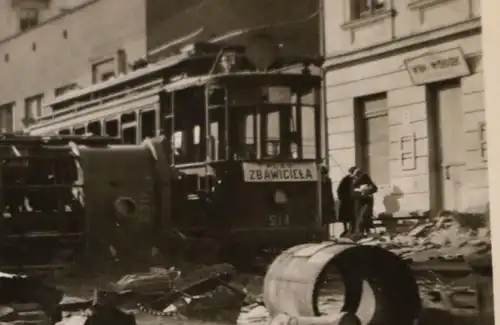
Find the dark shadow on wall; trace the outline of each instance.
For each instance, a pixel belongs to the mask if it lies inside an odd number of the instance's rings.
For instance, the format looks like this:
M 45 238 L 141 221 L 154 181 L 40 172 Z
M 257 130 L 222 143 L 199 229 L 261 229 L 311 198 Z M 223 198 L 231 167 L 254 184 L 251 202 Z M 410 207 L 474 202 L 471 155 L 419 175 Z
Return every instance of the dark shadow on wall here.
M 404 195 L 404 194 L 400 188 L 396 186 L 395 185 L 390 193 L 383 197 L 383 203 L 385 210 L 383 214 L 386 216 L 393 216 L 393 215 L 401 210 L 401 207 L 399 201 Z
M 399 201 L 404 195 L 402 191 L 398 186 L 394 186 L 391 192 L 386 195 L 383 199 L 383 203 L 385 211 L 379 214 L 378 216 L 386 230 L 390 233 L 396 233 L 398 230 L 398 221 L 394 217 L 397 212 L 401 211 L 401 206 Z

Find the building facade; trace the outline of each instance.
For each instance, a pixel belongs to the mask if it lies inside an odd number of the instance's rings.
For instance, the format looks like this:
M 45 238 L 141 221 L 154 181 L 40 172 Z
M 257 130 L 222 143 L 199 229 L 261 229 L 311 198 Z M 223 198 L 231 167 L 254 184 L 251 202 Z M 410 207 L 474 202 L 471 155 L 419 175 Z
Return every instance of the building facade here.
M 140 1 L 103 0 L 91 0 L 64 12 L 57 14 L 33 27 L 0 40 L 0 117 L 1 127 L 6 131 L 19 130 L 25 121 L 44 114 L 44 103 L 69 90 L 90 85 L 95 82 L 124 71 L 123 62 L 129 62 L 146 55 L 145 35 L 145 7 Z
M 299 5 L 283 10 L 288 0 L 279 0 L 271 2 L 267 0 L 133 0 L 1 0 L 0 5 L 0 131 L 8 132 L 20 129 L 33 118 L 49 113 L 44 105 L 65 92 L 91 85 L 128 72 L 139 59 L 152 62 L 170 54 L 179 46 L 191 42 L 220 37 L 222 41 L 247 42 L 251 33 L 270 33 L 277 36 L 284 52 L 298 54 L 319 54 L 319 13 L 317 0 L 302 0 Z M 27 13 L 31 13 L 31 20 L 23 23 L 20 19 Z
M 488 201 L 486 125 L 483 101 L 483 88 L 480 13 L 480 0 L 324 0 L 325 48 L 325 93 L 327 124 L 327 141 L 331 176 L 336 183 L 345 175 L 348 168 L 355 164 L 369 172 L 379 187 L 375 205 L 376 213 L 403 214 L 418 212 L 448 210 L 467 211 L 483 209 Z
M 21 33 L 55 17 L 62 13 L 66 12 L 79 6 L 91 0 L 8 0 L 0 2 L 0 40 L 16 34 Z

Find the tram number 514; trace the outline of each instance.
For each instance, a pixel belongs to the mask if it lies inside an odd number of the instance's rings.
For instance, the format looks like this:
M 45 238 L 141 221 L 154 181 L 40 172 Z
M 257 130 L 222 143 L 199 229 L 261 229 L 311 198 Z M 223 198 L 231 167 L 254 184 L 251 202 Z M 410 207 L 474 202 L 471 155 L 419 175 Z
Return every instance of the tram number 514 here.
M 290 220 L 289 215 L 285 214 L 283 215 L 271 215 L 269 218 L 269 225 L 272 227 L 285 227 L 290 225 Z

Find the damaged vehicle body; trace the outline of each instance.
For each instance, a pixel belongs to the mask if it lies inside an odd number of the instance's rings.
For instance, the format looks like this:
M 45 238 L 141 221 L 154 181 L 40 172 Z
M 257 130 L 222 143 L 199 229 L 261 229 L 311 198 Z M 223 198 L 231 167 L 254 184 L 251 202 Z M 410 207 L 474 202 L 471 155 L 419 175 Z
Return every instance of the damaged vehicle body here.
M 190 49 L 160 64 L 138 70 L 106 82 L 61 96 L 49 105 L 52 114 L 38 118 L 28 129 L 30 136 L 79 137 L 85 138 L 103 136 L 119 138 L 122 143 L 98 147 L 76 144 L 75 151 L 83 176 L 82 189 L 85 201 L 83 230 L 84 236 L 83 255 L 89 258 L 102 258 L 104 253 L 114 260 L 141 259 L 152 255 L 145 250 L 156 248 L 167 258 L 182 257 L 207 263 L 230 261 L 236 264 L 245 264 L 261 255 L 274 256 L 283 249 L 304 242 L 325 240 L 328 236 L 322 204 L 326 192 L 333 190 L 322 181 L 321 164 L 321 115 L 319 102 L 322 77 L 311 74 L 309 67 L 318 63 L 310 58 L 292 58 L 293 63 L 302 65 L 302 71 L 286 73 L 278 70 L 286 58 L 272 57 L 262 61 L 268 66 L 263 67 L 243 49 L 195 43 Z

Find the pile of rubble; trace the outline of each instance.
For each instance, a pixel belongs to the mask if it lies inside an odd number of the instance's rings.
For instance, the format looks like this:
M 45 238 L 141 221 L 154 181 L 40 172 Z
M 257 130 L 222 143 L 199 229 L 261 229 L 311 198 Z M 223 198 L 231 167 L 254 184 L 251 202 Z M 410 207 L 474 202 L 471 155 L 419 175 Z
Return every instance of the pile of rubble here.
M 489 221 L 489 215 L 449 213 L 450 212 L 412 224 L 407 231 L 393 234 L 386 230 L 358 241 L 359 244 L 380 246 L 393 252 L 409 262 L 416 276 L 424 309 L 419 323 L 426 324 L 451 323 L 458 324 L 472 324 L 477 316 L 478 301 L 476 285 L 477 281 L 476 276 L 472 271 L 471 265 L 477 264 L 477 261 L 486 261 L 481 263 L 491 263 L 491 243 Z
M 187 273 L 175 268 L 166 269 L 156 268 L 148 272 L 125 275 L 117 281 L 94 287 L 92 294 L 77 294 L 46 285 L 30 277 L 13 274 L 0 275 L 0 285 L 3 289 L 0 306 L 13 306 L 0 309 L 0 323 L 19 323 L 75 325 L 120 323 L 125 325 L 146 324 L 160 324 L 165 322 L 164 317 L 168 317 L 169 321 L 183 323 L 187 320 L 200 320 L 223 324 L 235 324 L 242 307 L 259 301 L 234 279 L 236 274 L 232 266 L 223 264 L 196 268 Z
M 387 249 L 406 259 L 416 262 L 423 262 L 436 259 L 451 261 L 462 261 L 469 256 L 477 254 L 490 253 L 491 251 L 490 231 L 488 222 L 484 222 L 488 217 L 480 217 L 476 215 L 469 215 L 452 213 L 448 213 L 425 221 L 416 223 L 409 231 L 393 235 L 387 232 L 383 232 L 371 235 L 359 241 L 358 244 L 369 245 L 377 245 Z
M 8 274 L 0 275 L 0 282 L 4 295 L 0 308 L 0 323 L 19 323 L 75 325 L 120 323 L 125 325 L 166 323 L 164 317 L 168 317 L 168 323 L 184 324 L 194 320 L 219 324 L 267 324 L 269 316 L 262 300 L 262 277 L 238 274 L 231 265 L 222 264 L 204 267 L 189 265 L 180 265 L 169 269 L 153 268 L 148 272 L 127 275 L 105 285 L 94 285 L 93 296 L 54 288 L 26 277 Z M 357 242 L 363 245 L 376 245 L 391 251 L 407 260 L 415 262 L 436 261 L 442 263 L 459 261 L 462 265 L 473 256 L 487 255 L 491 254 L 490 232 L 488 222 L 483 222 L 475 216 L 448 214 L 415 223 L 408 231 L 393 234 L 388 231 L 373 234 Z M 461 313 L 474 314 L 476 309 L 476 291 L 472 289 L 474 280 L 470 277 L 453 282 L 446 282 L 439 278 L 418 278 L 422 297 L 428 310 L 433 311 L 454 308 L 454 315 Z M 341 310 L 344 295 L 328 292 L 326 298 L 317 302 L 322 310 Z M 42 307 L 35 318 L 32 310 L 22 310 L 30 302 Z M 70 298 L 68 294 L 79 297 Z

